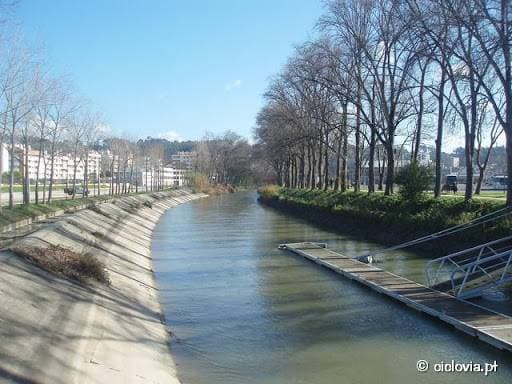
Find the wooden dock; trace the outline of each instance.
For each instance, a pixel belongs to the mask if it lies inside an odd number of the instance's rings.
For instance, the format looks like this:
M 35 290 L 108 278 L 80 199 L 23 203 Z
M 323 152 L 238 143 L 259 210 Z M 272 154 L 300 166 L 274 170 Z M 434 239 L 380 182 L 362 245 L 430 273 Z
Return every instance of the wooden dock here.
M 440 292 L 399 276 L 383 270 L 370 264 L 366 264 L 347 257 L 314 243 L 293 243 L 279 245 L 280 249 L 288 250 L 304 257 L 347 277 L 371 288 L 376 291 L 401 302 L 414 309 L 432 316 L 452 325 L 459 330 L 477 338 L 499 349 L 512 352 L 512 317 L 504 315 L 469 302 L 458 299 L 446 293 Z

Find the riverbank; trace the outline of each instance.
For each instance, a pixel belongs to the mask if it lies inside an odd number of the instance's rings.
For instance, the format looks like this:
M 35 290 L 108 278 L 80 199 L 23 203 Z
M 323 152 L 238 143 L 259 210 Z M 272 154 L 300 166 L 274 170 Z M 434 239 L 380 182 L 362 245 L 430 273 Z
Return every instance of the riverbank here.
M 205 196 L 182 191 L 171 191 L 125 197 L 68 215 L 16 241 L 10 248 L 15 250 L 21 247 L 37 247 L 44 251 L 56 246 L 68 249 L 78 254 L 94 257 L 106 267 L 109 285 L 91 281 L 84 284 L 48 273 L 11 250 L 0 251 L 0 305 L 3 309 L 0 315 L 0 334 L 2 341 L 0 348 L 0 381 L 24 383 L 89 383 L 93 382 L 124 383 L 178 383 L 174 361 L 169 351 L 169 333 L 165 325 L 153 273 L 151 253 L 151 238 L 153 229 L 166 210 L 179 204 Z
M 388 196 L 364 193 L 280 188 L 273 186 L 267 186 L 259 190 L 259 200 L 266 205 L 329 229 L 338 231 L 385 244 L 396 244 L 440 231 L 458 224 L 466 223 L 476 218 L 504 207 L 504 202 L 489 200 L 474 200 L 466 203 L 462 198 L 449 197 L 437 199 L 427 197 L 417 201 L 408 201 L 401 199 L 399 195 Z M 436 256 L 473 245 L 509 235 L 512 222 L 509 218 L 496 223 L 476 227 L 445 238 L 441 241 L 431 242 L 416 245 L 415 249 L 431 253 Z
M 56 214 L 57 213 L 77 209 L 75 208 L 81 209 L 87 206 L 111 200 L 114 198 L 108 195 L 94 197 L 70 199 L 55 200 L 48 204 L 38 204 L 32 203 L 28 205 L 24 205 L 22 204 L 16 205 L 11 209 L 4 207 L 0 210 L 0 232 L 7 230 L 11 230 L 10 225 L 13 225 L 13 229 L 20 226 L 30 224 L 32 220 L 42 219 L 44 216 L 48 217 Z

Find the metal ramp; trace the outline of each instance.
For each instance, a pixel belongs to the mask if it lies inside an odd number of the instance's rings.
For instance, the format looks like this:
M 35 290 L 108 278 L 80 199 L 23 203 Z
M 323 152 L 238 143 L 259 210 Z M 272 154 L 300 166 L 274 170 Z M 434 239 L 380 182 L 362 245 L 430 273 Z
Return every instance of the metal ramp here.
M 512 281 L 512 235 L 504 238 L 487 243 L 429 261 L 424 268 L 427 281 L 429 287 L 452 295 L 461 299 L 467 299 L 481 296 L 484 291 L 501 286 Z

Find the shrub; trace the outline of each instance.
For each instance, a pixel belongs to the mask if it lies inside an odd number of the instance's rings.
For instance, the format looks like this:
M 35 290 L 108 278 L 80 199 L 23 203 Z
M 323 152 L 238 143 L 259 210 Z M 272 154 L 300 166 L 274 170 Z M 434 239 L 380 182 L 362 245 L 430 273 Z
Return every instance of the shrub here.
M 402 168 L 395 177 L 395 181 L 400 187 L 399 193 L 406 200 L 416 201 L 420 199 L 425 191 L 428 189 L 431 184 L 433 176 L 432 170 L 428 167 L 422 166 L 415 162 L 412 163 Z
M 279 188 L 274 186 L 259 188 L 260 195 L 269 194 L 273 199 L 261 199 L 270 205 L 320 224 L 349 233 L 354 233 L 383 243 L 406 241 L 445 229 L 455 225 L 462 224 L 504 207 L 504 202 L 482 199 L 477 199 L 466 202 L 462 197 L 451 197 L 436 199 L 428 196 L 415 200 L 405 199 L 400 193 L 389 196 L 379 193 L 370 194 L 350 191 L 343 192 L 301 189 Z M 446 252 L 450 250 L 458 250 L 463 244 L 469 246 L 509 235 L 512 219 L 503 219 L 472 228 L 447 238 L 442 242 L 426 242 L 422 248 L 437 252 Z
M 192 176 L 190 182 L 191 187 L 194 192 L 203 192 L 203 191 L 208 189 L 210 185 L 209 181 L 206 175 L 198 174 Z
M 85 253 L 78 253 L 66 248 L 60 246 L 54 245 L 47 247 L 28 246 L 20 245 L 15 245 L 10 249 L 17 254 L 27 259 L 47 271 L 54 274 L 65 277 L 81 282 L 87 282 L 88 279 L 92 279 L 109 286 L 110 282 L 107 271 L 105 269 L 105 265 L 92 255 Z
M 258 191 L 259 195 L 264 199 L 270 199 L 278 196 L 281 189 L 278 185 L 274 185 L 270 184 L 259 188 Z

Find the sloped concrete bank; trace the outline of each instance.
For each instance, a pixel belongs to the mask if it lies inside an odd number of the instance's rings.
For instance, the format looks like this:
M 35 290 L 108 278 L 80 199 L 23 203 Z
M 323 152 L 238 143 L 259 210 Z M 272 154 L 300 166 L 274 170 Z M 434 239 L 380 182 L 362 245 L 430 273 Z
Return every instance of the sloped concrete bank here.
M 0 382 L 31 383 L 178 383 L 175 367 L 168 345 L 169 334 L 164 324 L 152 268 L 151 249 L 151 232 L 166 209 L 207 195 L 180 191 L 172 191 L 126 197 L 77 212 L 20 239 L 14 244 L 14 248 L 22 246 L 46 248 L 56 245 L 93 256 L 105 263 L 111 282 L 110 287 L 98 284 L 83 285 L 49 274 L 10 251 L 0 251 Z

